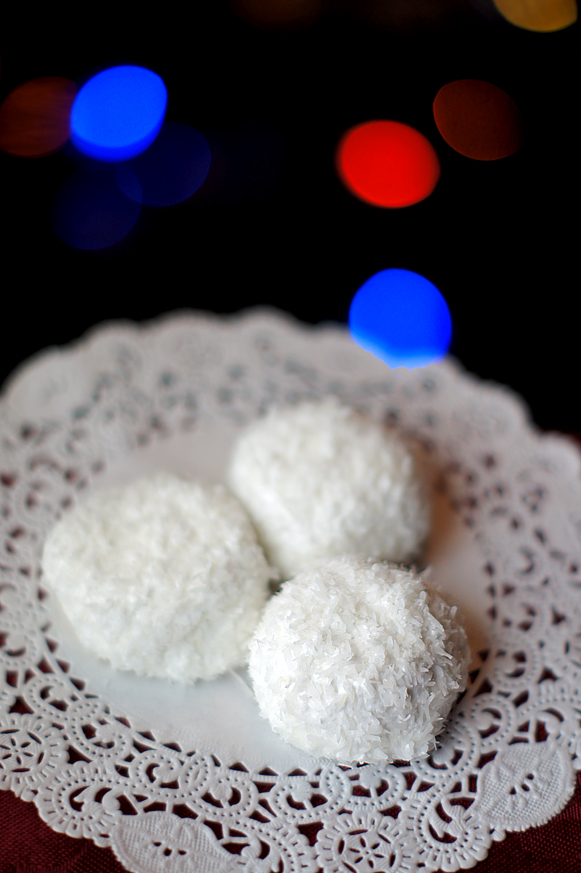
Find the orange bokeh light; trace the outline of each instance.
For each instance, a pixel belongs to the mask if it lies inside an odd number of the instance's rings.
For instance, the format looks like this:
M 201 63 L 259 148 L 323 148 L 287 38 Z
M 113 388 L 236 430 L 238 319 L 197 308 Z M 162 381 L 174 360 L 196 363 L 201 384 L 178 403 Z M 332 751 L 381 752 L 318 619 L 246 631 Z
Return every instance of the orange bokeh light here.
M 476 160 L 491 161 L 513 155 L 521 146 L 524 140 L 522 119 L 516 104 L 503 90 L 488 82 L 470 79 L 464 79 L 448 83 L 438 91 L 433 104 L 434 118 L 439 131 L 446 143 L 462 155 Z
M 554 32 L 565 28 L 576 22 L 578 16 L 576 0 L 493 0 L 494 4 L 502 15 L 511 23 L 521 28 L 536 32 Z
M 321 11 L 321 0 L 231 0 L 231 7 L 240 17 L 257 26 L 268 28 L 300 28 L 312 24 L 316 19 Z
M 363 123 L 347 131 L 339 141 L 336 154 L 337 171 L 344 185 L 356 196 L 366 202 L 380 207 L 397 208 L 415 204 L 429 196 L 434 189 L 440 176 L 440 165 L 436 152 L 428 140 L 417 130 L 401 122 L 381 120 Z
M 77 86 L 73 81 L 59 77 L 44 77 L 29 81 L 19 86 L 8 95 L 0 107 L 0 149 L 16 156 L 33 158 L 48 155 L 60 149 L 69 139 L 69 121 L 71 109 L 77 92 Z

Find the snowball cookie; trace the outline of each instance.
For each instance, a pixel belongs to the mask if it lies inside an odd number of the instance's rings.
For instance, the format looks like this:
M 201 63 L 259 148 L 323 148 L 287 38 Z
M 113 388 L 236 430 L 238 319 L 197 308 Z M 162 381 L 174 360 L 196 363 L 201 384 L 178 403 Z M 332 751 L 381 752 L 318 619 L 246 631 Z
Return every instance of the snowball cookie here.
M 286 583 L 267 605 L 250 644 L 249 669 L 260 711 L 284 740 L 311 754 L 335 759 L 341 763 L 386 762 L 424 757 L 436 746 L 434 740 L 457 696 L 466 686 L 469 652 L 465 632 L 456 620 L 456 611 L 425 585 L 425 574 L 418 575 L 393 565 L 357 556 L 345 556 L 316 569 L 302 573 Z
M 201 484 L 167 474 L 160 474 L 113 489 L 95 493 L 58 522 L 46 540 L 43 556 L 44 579 L 52 591 L 56 593 L 83 646 L 118 668 L 180 681 L 211 678 L 246 660 L 248 643 L 269 594 L 268 581 L 272 574 L 245 510 L 223 486 Z
M 240 437 L 234 449 L 228 474 L 228 484 L 250 512 L 269 560 L 281 570 L 284 578 L 346 553 L 359 553 L 396 562 L 408 562 L 415 557 L 428 532 L 430 516 L 425 490 L 418 476 L 413 456 L 401 439 L 385 428 L 332 398 L 317 402 L 305 402 L 297 406 L 275 410 L 249 427 Z

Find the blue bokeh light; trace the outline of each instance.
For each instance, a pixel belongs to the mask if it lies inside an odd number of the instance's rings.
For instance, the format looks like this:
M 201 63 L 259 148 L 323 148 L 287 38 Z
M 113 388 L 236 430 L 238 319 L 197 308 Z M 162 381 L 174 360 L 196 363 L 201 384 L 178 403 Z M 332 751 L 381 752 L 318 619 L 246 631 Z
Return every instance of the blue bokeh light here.
M 166 122 L 155 142 L 147 151 L 130 161 L 119 164 L 116 170 L 116 176 L 119 187 L 129 197 L 150 206 L 160 207 L 173 205 L 184 201 L 197 191 L 206 178 L 211 162 L 210 149 L 206 139 L 202 133 L 189 125 L 173 122 Z M 136 189 L 134 183 L 136 177 L 140 186 Z
M 98 250 L 118 243 L 133 229 L 139 216 L 141 208 L 136 199 L 130 199 L 121 192 L 116 182 L 113 167 L 106 165 L 92 164 L 76 171 L 67 178 L 57 193 L 52 208 L 52 226 L 55 233 L 62 241 L 74 248 L 84 250 Z M 135 192 L 139 193 L 139 183 L 133 176 L 133 187 Z
M 159 133 L 164 120 L 167 103 L 167 91 L 162 79 L 154 72 L 138 66 L 118 66 L 106 70 L 92 77 L 80 90 L 73 104 L 70 122 L 72 143 L 82 153 L 99 161 L 114 162 L 124 161 L 136 156 L 149 147 Z
M 392 368 L 403 367 L 410 368 L 421 367 L 440 360 L 446 353 L 450 344 L 452 328 L 449 310 L 445 300 L 437 288 L 423 276 L 407 270 L 397 269 L 388 269 L 379 272 L 364 283 L 356 293 L 352 301 L 349 314 L 349 325 L 352 336 L 356 343 L 382 360 Z

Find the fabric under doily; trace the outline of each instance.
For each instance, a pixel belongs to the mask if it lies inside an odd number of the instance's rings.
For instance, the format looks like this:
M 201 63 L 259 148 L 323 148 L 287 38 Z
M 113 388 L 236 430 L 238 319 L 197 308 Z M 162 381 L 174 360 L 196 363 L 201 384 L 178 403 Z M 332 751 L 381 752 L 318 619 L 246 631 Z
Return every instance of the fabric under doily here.
M 0 521 L 3 551 L 0 560 L 0 785 L 35 803 L 51 828 L 109 845 L 130 870 L 272 873 L 276 872 L 457 870 L 485 857 L 493 839 L 548 821 L 570 798 L 581 756 L 581 509 L 578 452 L 564 439 L 535 434 L 517 397 L 465 375 L 451 360 L 416 371 L 393 371 L 352 343 L 343 327 L 306 327 L 275 311 L 256 311 L 226 318 L 191 312 L 172 315 L 143 327 L 121 322 L 100 327 L 74 347 L 48 351 L 19 370 L 8 386 L 0 408 Z M 475 657 L 469 690 L 454 710 L 437 751 L 426 760 L 409 764 L 344 768 L 302 754 L 278 740 L 259 719 L 243 671 L 197 687 L 142 685 L 130 674 L 118 675 L 84 653 L 42 586 L 39 562 L 43 538 L 55 519 L 86 490 L 159 468 L 220 480 L 232 441 L 241 427 L 272 404 L 332 394 L 411 437 L 434 476 L 436 517 L 427 557 L 439 573 L 443 589 L 461 604 Z

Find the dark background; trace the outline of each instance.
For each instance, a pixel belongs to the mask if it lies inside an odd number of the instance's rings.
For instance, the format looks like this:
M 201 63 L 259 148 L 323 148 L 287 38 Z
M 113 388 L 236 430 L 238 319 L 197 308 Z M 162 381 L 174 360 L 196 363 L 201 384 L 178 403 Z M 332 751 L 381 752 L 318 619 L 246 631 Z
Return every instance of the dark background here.
M 573 137 L 574 61 L 578 48 L 577 25 L 553 34 L 531 33 L 508 24 L 483 0 L 329 0 L 314 23 L 289 29 L 259 27 L 238 15 L 226 1 L 158 5 L 155 12 L 80 9 L 60 17 L 42 8 L 2 14 L 0 24 L 0 100 L 24 81 L 53 74 L 82 82 L 94 72 L 123 62 L 148 67 L 163 77 L 169 94 L 167 119 L 191 124 L 206 134 L 217 155 L 204 186 L 188 202 L 162 210 L 144 207 L 136 227 L 124 241 L 106 250 L 85 253 L 67 247 L 51 231 L 51 205 L 60 185 L 78 165 L 69 147 L 50 157 L 31 160 L 0 153 L 3 282 L 0 381 L 22 360 L 44 346 L 70 342 L 95 323 L 114 318 L 148 319 L 178 307 L 230 312 L 261 303 L 276 306 L 308 322 L 346 321 L 350 301 L 357 288 L 376 271 L 393 266 L 418 271 L 437 285 L 449 303 L 454 329 L 451 353 L 476 374 L 511 386 L 524 396 L 539 427 L 581 432 L 581 412 L 578 401 L 578 282 L 573 269 L 573 232 L 578 194 L 575 175 L 578 147 Z M 430 198 L 406 209 L 388 210 L 368 206 L 350 195 L 336 178 L 333 156 L 338 137 L 351 125 L 380 117 L 416 126 L 433 143 L 442 164 L 442 177 Z M 508 91 L 523 113 L 527 140 L 518 154 L 493 163 L 474 161 L 457 154 L 441 139 L 432 116 L 433 97 L 442 85 L 457 78 L 483 78 Z

